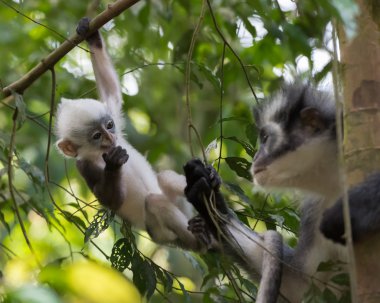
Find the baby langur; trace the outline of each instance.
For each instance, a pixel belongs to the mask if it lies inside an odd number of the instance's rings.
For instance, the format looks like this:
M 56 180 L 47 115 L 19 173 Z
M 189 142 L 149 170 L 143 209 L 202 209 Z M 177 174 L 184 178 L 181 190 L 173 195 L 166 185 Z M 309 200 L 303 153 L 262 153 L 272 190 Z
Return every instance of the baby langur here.
M 344 226 L 342 212 L 342 201 L 338 200 L 342 193 L 339 177 L 337 153 L 335 106 L 334 100 L 327 94 L 307 85 L 295 84 L 285 86 L 282 90 L 254 110 L 255 120 L 259 130 L 260 147 L 253 160 L 252 171 L 255 183 L 267 188 L 288 188 L 302 190 L 307 198 L 301 204 L 301 222 L 298 245 L 293 249 L 282 243 L 283 263 L 279 303 L 284 298 L 289 302 L 301 302 L 305 293 L 309 288 L 312 282 L 322 288 L 328 287 L 339 296 L 340 292 L 335 285 L 329 285 L 332 274 L 316 271 L 321 262 L 332 260 L 347 261 L 345 247 L 336 243 L 344 243 Z M 267 266 L 272 267 L 270 263 L 265 264 L 261 257 L 267 252 L 264 248 L 273 250 L 273 256 L 277 255 L 278 247 L 268 247 L 265 243 L 265 234 L 258 234 L 242 225 L 237 218 L 231 215 L 220 192 L 215 171 L 203 165 L 200 161 L 192 160 L 184 168 L 187 181 L 185 192 L 188 199 L 195 207 L 203 218 L 209 231 L 217 237 L 217 231 L 221 230 L 225 236 L 222 240 L 227 252 L 242 259 L 246 268 L 259 277 L 267 270 Z M 358 241 L 367 234 L 380 232 L 380 173 L 371 176 L 361 184 L 349 191 L 349 199 L 354 240 Z M 202 225 L 196 223 L 191 229 L 197 234 L 202 233 Z M 272 302 L 277 293 L 274 289 L 269 295 L 268 302 Z M 206 204 L 214 200 L 215 208 Z M 269 283 L 261 280 L 260 288 Z M 203 197 L 215 196 L 207 202 Z M 279 264 L 273 264 L 275 269 Z M 210 215 L 207 209 L 212 210 Z
M 122 97 L 119 80 L 103 44 L 101 34 L 97 31 L 86 37 L 91 52 L 91 59 L 95 75 L 97 86 L 101 101 L 90 99 L 80 99 L 74 100 L 62 99 L 57 111 L 56 133 L 58 138 L 57 147 L 66 156 L 75 158 L 78 170 L 102 205 L 114 211 L 122 218 L 130 222 L 133 226 L 147 230 L 155 242 L 164 244 L 168 243 L 178 245 L 184 248 L 198 251 L 204 249 L 203 243 L 187 230 L 188 221 L 192 216 L 191 205 L 183 197 L 184 188 L 186 184 L 184 176 L 179 175 L 172 171 L 166 171 L 157 175 L 144 157 L 124 139 L 123 130 Z M 89 19 L 85 18 L 80 21 L 77 30 L 78 34 L 86 36 L 89 28 Z

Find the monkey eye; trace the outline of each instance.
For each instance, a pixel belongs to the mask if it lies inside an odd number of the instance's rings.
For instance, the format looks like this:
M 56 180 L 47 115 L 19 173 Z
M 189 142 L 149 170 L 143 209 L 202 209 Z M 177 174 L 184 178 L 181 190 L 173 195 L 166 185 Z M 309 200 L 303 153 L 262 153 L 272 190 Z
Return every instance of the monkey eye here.
M 267 142 L 269 136 L 267 132 L 265 130 L 261 130 L 260 133 L 260 140 L 262 144 L 266 143 L 266 140 Z
M 101 133 L 99 132 L 97 132 L 93 134 L 92 139 L 97 140 L 101 138 Z
M 112 129 L 114 126 L 114 122 L 111 120 L 107 122 L 106 127 L 108 129 Z

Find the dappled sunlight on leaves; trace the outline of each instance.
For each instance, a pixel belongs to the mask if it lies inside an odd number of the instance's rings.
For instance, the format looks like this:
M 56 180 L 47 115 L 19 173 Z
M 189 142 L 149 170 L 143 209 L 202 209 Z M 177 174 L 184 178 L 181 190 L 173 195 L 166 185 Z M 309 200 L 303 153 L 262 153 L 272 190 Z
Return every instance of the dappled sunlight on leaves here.
M 73 302 L 105 303 L 103 302 L 112 303 L 128 302 L 135 303 L 142 302 L 142 298 L 134 285 L 118 272 L 108 267 L 92 262 L 77 262 L 62 268 L 54 266 L 49 266 L 44 268 L 39 275 L 39 281 L 43 283 L 47 283 L 59 292 L 66 293 L 76 298 Z

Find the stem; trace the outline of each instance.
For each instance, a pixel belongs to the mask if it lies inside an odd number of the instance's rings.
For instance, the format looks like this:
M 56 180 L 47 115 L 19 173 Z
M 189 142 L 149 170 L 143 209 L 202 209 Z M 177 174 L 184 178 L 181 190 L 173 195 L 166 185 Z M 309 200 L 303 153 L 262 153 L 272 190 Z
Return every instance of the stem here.
M 193 158 L 194 156 L 194 152 L 192 146 L 191 133 L 192 128 L 197 134 L 196 129 L 192 122 L 192 117 L 190 103 L 190 84 L 191 64 L 191 60 L 193 53 L 196 39 L 199 33 L 201 25 L 203 21 L 206 8 L 206 2 L 207 1 L 203 0 L 200 15 L 197 23 L 193 33 L 189 49 L 187 57 L 185 72 L 185 84 L 186 100 L 186 104 L 188 116 L 188 136 L 190 151 Z M 205 152 L 202 146 L 203 157 L 205 162 L 206 160 Z
M 350 278 L 351 300 L 352 303 L 358 303 L 357 281 L 357 277 L 355 259 L 355 255 L 353 245 L 351 223 L 349 205 L 347 179 L 343 151 L 343 129 L 341 121 L 342 113 L 341 115 L 343 101 L 340 92 L 339 94 L 338 75 L 338 58 L 337 54 L 338 50 L 336 32 L 336 22 L 334 22 L 332 34 L 334 51 L 333 52 L 334 56 L 333 65 L 333 76 L 334 92 L 336 103 L 336 124 L 336 128 L 338 147 L 339 174 L 341 185 L 343 189 L 342 202 L 343 200 L 343 210 L 346 244 L 348 255 L 348 267 Z
M 69 52 L 86 38 L 75 33 L 68 38 L 56 49 L 52 52 L 31 70 L 20 79 L 9 85 L 2 90 L 4 97 L 11 95 L 12 91 L 22 94 L 30 85 L 49 69 L 50 69 Z M 106 23 L 117 16 L 140 0 L 119 0 L 114 3 L 107 6 L 107 9 L 94 18 L 90 23 L 87 35 L 90 35 L 101 27 Z
M 17 125 L 18 108 L 16 108 L 12 117 L 13 123 L 12 131 L 11 136 L 9 147 L 8 160 L 8 183 L 11 199 L 13 203 L 16 216 L 18 220 L 25 240 L 32 254 L 33 255 L 38 266 L 41 268 L 41 265 L 37 257 L 30 241 L 27 234 L 17 203 L 13 187 L 13 176 L 14 178 L 13 169 L 13 157 L 15 145 L 15 141 Z
M 219 172 L 220 167 L 220 163 L 222 156 L 223 136 L 223 106 L 224 86 L 224 63 L 226 47 L 226 43 L 224 43 L 223 46 L 222 54 L 221 71 L 221 77 L 220 75 L 221 80 L 220 99 L 220 107 L 219 111 L 220 117 L 220 145 L 218 161 L 217 169 Z

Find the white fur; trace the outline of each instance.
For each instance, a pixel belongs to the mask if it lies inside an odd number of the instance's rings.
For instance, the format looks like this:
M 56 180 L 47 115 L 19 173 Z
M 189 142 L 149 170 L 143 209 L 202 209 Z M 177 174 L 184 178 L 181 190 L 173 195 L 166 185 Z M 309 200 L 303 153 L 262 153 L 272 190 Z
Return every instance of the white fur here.
M 254 175 L 255 164 L 252 165 L 252 172 L 254 179 L 254 183 L 263 187 L 270 188 L 295 188 L 318 193 L 324 196 L 328 196 L 332 199 L 337 198 L 340 192 L 340 184 L 338 174 L 338 165 L 336 156 L 337 152 L 336 144 L 327 137 L 322 136 L 298 147 L 296 150 L 288 153 L 275 160 L 262 171 Z
M 282 93 L 283 92 L 279 92 L 272 96 L 272 97 L 270 101 L 265 104 L 265 111 L 262 112 L 262 116 L 260 116 L 260 120 L 269 122 L 273 120 L 274 115 L 278 112 L 282 110 L 284 102 L 286 102 Z
M 126 150 L 129 155 L 129 159 L 122 167 L 122 179 L 124 199 L 121 207 L 117 210 L 117 214 L 124 219 L 128 220 L 133 226 L 144 229 L 148 227 L 153 240 L 162 243 L 173 243 L 181 245 L 187 248 L 196 250 L 201 249 L 197 239 L 187 229 L 188 221 L 192 216 L 181 211 L 180 202 L 177 196 L 183 196 L 186 183 L 181 176 L 171 173 L 169 182 L 162 174 L 159 181 L 156 174 L 146 159 L 130 144 L 123 137 L 123 128 L 122 101 L 119 81 L 107 53 L 104 48 L 100 48 L 95 45 L 90 45 L 91 57 L 99 92 L 102 102 L 91 99 L 81 99 L 71 100 L 63 98 L 58 108 L 56 127 L 56 134 L 58 138 L 57 146 L 64 149 L 67 145 L 59 144 L 67 141 L 74 144 L 75 152 L 65 152 L 71 156 L 75 156 L 77 160 L 86 160 L 103 169 L 105 165 L 102 155 L 106 150 L 92 147 L 82 138 L 75 137 L 75 130 L 82 129 L 87 124 L 99 120 L 106 115 L 110 115 L 115 123 L 114 146 L 120 146 Z M 170 197 L 165 196 L 164 192 L 170 193 Z M 191 204 L 182 199 L 182 203 Z M 177 178 L 179 182 L 172 182 Z

